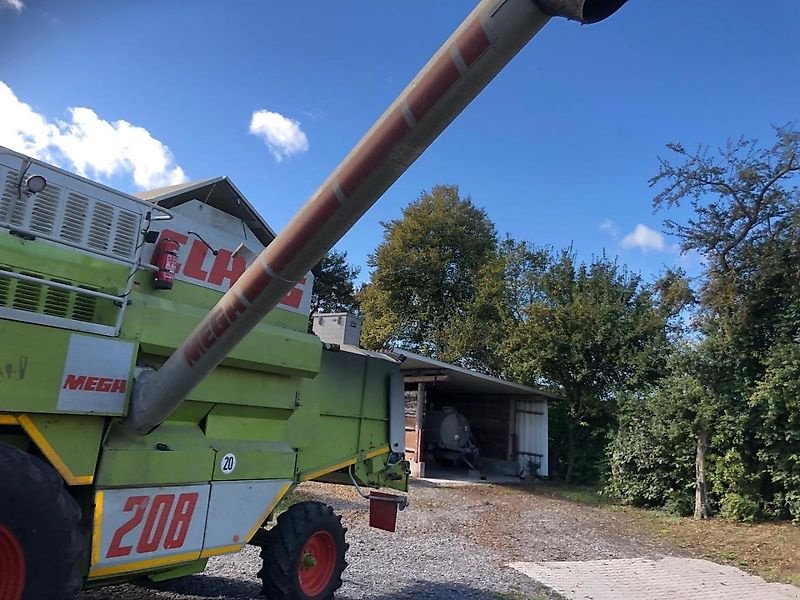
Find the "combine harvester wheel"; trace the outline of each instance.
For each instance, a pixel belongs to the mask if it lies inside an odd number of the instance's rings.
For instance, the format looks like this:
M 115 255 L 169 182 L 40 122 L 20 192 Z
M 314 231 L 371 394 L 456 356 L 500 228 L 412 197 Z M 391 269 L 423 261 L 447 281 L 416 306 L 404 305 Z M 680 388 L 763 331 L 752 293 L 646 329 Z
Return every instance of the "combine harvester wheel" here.
M 84 549 L 84 540 L 79 527 L 81 513 L 77 504 L 67 491 L 60 476 L 47 464 L 14 446 L 0 442 L 0 564 L 4 567 L 0 571 L 0 600 L 71 600 L 80 591 L 82 580 L 77 568 Z
M 267 532 L 261 555 L 264 563 L 259 575 L 263 582 L 264 596 L 269 600 L 285 599 L 290 600 L 329 600 L 342 584 L 341 576 L 347 564 L 344 558 L 349 545 L 345 542 L 345 529 L 341 524 L 341 518 L 335 514 L 330 506 L 317 502 L 308 501 L 295 504 L 278 517 L 277 524 Z

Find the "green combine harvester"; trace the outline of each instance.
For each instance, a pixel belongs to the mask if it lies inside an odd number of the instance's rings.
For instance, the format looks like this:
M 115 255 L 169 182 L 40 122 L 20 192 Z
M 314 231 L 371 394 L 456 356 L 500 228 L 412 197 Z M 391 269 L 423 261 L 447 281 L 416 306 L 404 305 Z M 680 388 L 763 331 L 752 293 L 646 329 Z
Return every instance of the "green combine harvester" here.
M 483 0 L 277 237 L 226 177 L 134 197 L 0 147 L 0 600 L 61 600 L 73 598 L 82 589 L 145 578 L 161 581 L 203 571 L 209 556 L 237 552 L 246 544 L 261 546 L 264 563 L 260 573 L 266 598 L 329 599 L 340 586 L 347 546 L 342 525 L 330 507 L 313 501 L 295 504 L 270 526 L 276 505 L 299 483 L 310 480 L 407 491 L 408 465 L 404 458 L 403 382 L 398 363 L 386 356 L 354 348 L 325 346 L 307 331 L 313 278 L 308 272 L 553 15 L 592 24 L 613 14 L 626 0 Z M 392 530 L 402 494 L 370 493 L 371 524 Z

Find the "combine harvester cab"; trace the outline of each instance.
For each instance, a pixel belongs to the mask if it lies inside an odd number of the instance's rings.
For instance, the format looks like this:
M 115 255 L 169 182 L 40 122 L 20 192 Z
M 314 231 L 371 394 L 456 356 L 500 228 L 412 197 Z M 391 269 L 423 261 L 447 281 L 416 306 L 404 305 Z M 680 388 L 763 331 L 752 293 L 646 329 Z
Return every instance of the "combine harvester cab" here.
M 79 589 L 144 577 L 159 581 L 203 570 L 208 556 L 238 551 L 246 543 L 262 546 L 264 594 L 269 598 L 328 600 L 340 585 L 346 547 L 342 525 L 329 507 L 312 501 L 294 505 L 279 516 L 273 528 L 264 527 L 281 499 L 299 482 L 311 479 L 406 490 L 408 474 L 403 452 L 403 385 L 398 365 L 387 357 L 352 348 L 326 352 L 318 338 L 308 333 L 307 301 L 314 283 L 308 272 L 521 49 L 554 15 L 592 24 L 613 14 L 627 0 L 482 0 L 277 237 L 229 181 L 223 178 L 162 190 L 137 199 L 0 147 L 0 481 L 0 600 L 59 600 L 73 598 Z M 391 529 L 401 496 L 373 493 L 371 523 Z

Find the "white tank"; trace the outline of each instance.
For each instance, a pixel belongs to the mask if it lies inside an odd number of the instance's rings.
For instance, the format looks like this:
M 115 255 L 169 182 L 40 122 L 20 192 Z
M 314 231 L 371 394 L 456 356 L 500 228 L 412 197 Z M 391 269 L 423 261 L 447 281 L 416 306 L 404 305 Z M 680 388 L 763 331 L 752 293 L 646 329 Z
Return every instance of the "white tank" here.
M 470 447 L 472 437 L 469 422 L 466 417 L 457 411 L 452 407 L 444 407 L 443 411 L 444 413 L 439 429 L 440 443 L 442 448 L 459 451 Z

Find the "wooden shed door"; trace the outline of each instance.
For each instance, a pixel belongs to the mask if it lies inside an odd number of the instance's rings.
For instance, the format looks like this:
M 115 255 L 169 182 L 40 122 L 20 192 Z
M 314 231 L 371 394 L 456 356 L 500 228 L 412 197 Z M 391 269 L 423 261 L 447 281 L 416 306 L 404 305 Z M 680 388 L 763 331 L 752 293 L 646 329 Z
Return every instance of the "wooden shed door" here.
M 412 476 L 424 477 L 424 459 L 423 455 L 424 447 L 423 432 L 425 392 L 424 384 L 419 384 L 417 390 L 405 391 L 405 449 L 406 457 L 411 463 Z

